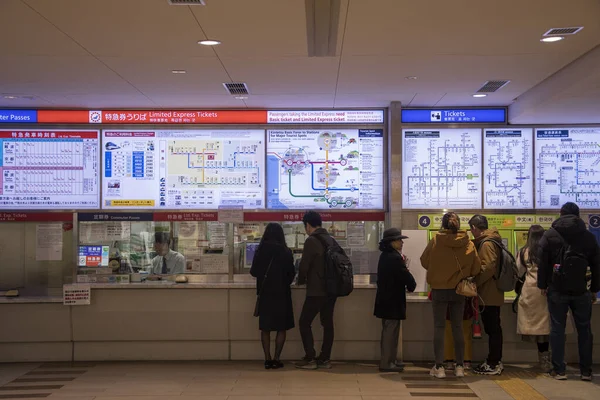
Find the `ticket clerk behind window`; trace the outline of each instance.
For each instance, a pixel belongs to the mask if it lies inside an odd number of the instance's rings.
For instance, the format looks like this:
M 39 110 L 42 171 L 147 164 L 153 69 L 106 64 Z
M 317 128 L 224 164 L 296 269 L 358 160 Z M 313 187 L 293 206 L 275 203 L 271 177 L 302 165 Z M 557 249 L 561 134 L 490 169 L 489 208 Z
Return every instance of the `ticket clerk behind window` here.
M 170 249 L 171 240 L 171 236 L 169 232 L 155 232 L 155 239 L 154 248 L 157 254 L 157 256 L 152 259 L 152 264 L 150 272 L 152 274 L 161 275 L 180 274 L 184 274 L 186 270 L 186 263 L 185 258 L 182 254 Z

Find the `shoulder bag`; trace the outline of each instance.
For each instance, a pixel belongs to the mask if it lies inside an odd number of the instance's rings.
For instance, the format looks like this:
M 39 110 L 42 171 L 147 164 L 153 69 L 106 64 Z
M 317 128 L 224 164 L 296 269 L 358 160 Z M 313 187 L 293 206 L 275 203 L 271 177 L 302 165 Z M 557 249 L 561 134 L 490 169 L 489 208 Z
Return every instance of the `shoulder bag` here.
M 467 297 L 477 297 L 477 288 L 475 284 L 472 279 L 468 278 L 463 275 L 461 266 L 455 253 L 454 256 L 461 278 L 461 279 L 456 287 L 456 294 Z
M 265 273 L 262 285 L 257 297 L 255 304 L 255 307 L 253 315 L 254 317 L 258 317 L 259 315 L 259 310 L 261 295 L 263 290 L 273 261 L 273 257 L 270 262 Z

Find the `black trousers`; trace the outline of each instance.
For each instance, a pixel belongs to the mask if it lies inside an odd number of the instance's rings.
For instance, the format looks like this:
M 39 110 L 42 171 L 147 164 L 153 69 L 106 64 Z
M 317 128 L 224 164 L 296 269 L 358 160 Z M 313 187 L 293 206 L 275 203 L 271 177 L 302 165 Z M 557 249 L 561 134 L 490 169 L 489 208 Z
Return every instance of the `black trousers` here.
M 502 360 L 503 346 L 503 337 L 500 314 L 500 306 L 485 306 L 481 314 L 481 317 L 485 332 L 489 338 L 489 348 L 487 362 L 491 367 L 495 367 Z
M 306 357 L 312 359 L 316 358 L 316 352 L 314 348 L 314 339 L 311 325 L 317 314 L 320 314 L 320 321 L 323 328 L 323 339 L 321 351 L 319 358 L 323 360 L 328 360 L 330 359 L 334 338 L 334 326 L 333 319 L 336 297 L 316 296 L 306 297 L 300 317 L 299 322 L 299 328 Z

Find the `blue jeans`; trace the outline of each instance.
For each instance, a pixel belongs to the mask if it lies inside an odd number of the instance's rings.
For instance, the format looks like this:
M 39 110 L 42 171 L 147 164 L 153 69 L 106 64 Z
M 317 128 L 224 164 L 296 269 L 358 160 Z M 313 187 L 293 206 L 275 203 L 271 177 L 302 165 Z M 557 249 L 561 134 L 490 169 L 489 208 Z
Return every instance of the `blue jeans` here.
M 548 306 L 551 322 L 550 342 L 552 350 L 552 362 L 554 371 L 558 373 L 564 373 L 566 369 L 566 365 L 564 361 L 565 351 L 565 331 L 567 320 L 567 314 L 569 309 L 571 310 L 575 323 L 578 335 L 579 365 L 581 374 L 587 376 L 591 375 L 592 369 L 593 335 L 591 329 L 592 303 L 592 294 L 588 292 L 582 295 L 576 296 L 566 295 L 550 290 L 548 296 Z

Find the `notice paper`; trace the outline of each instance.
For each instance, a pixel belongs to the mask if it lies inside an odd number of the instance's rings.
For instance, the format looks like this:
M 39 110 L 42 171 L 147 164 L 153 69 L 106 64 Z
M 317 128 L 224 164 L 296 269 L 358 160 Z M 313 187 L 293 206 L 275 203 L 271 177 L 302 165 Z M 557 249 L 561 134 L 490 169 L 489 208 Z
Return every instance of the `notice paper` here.
M 62 261 L 63 238 L 62 223 L 42 223 L 37 225 L 36 230 L 36 261 Z
M 347 242 L 349 247 L 365 247 L 365 226 L 364 222 L 348 222 L 347 227 L 347 236 L 348 234 Z
M 90 305 L 91 293 L 91 289 L 89 284 L 73 284 L 71 285 L 63 285 L 63 305 Z
M 224 274 L 228 273 L 228 255 L 224 254 L 205 254 L 200 257 L 200 272 L 207 274 Z
M 104 222 L 106 233 L 106 241 L 114 241 L 129 240 L 131 235 L 131 222 Z

